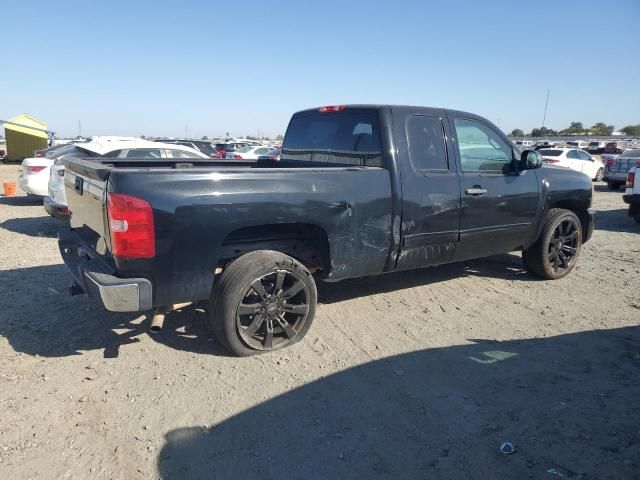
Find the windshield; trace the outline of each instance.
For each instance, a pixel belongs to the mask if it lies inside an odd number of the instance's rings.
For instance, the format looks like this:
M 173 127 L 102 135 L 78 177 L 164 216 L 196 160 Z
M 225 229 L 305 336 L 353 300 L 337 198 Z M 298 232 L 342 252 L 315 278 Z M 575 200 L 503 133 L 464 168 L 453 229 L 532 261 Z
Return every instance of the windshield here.
M 544 156 L 560 156 L 563 152 L 562 150 L 542 149 L 538 151 L 540 152 L 539 153 Z

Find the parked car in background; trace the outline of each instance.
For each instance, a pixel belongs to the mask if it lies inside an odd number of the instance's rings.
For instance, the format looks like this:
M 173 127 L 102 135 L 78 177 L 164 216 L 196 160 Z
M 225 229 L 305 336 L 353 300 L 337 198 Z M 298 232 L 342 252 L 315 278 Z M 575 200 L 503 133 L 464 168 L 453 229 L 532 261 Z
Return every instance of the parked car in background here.
M 601 154 L 603 153 L 606 142 L 602 141 L 590 141 L 588 145 L 587 150 L 589 153 L 594 154 Z
M 580 149 L 563 147 L 562 148 L 546 149 L 542 149 L 538 151 L 542 156 L 546 164 L 570 168 L 573 170 L 584 173 L 593 180 L 598 181 L 602 180 L 604 173 L 604 166 L 602 161 L 595 159 L 588 153 Z
M 530 140 L 518 140 L 513 143 L 521 150 L 525 150 L 531 148 L 534 144 L 534 142 Z
M 612 190 L 618 190 L 620 186 L 624 185 L 627 179 L 627 174 L 630 170 L 632 168 L 636 167 L 640 162 L 640 149 L 632 149 L 617 155 L 603 155 L 603 161 L 605 161 L 604 179 L 607 183 L 608 188 Z
M 64 186 L 65 169 L 64 161 L 72 157 L 90 157 L 129 158 L 138 159 L 143 158 L 156 159 L 171 158 L 196 159 L 211 158 L 206 154 L 184 145 L 155 142 L 132 137 L 94 137 L 93 141 L 76 146 L 72 156 L 64 152 L 55 159 L 51 167 L 47 187 L 47 195 L 44 199 L 45 210 L 53 217 L 65 217 L 69 214 Z
M 625 143 L 624 141 L 610 141 L 612 142 L 607 142 L 603 150 L 603 153 L 610 154 L 618 154 L 623 152 L 624 151 Z
M 258 160 L 260 160 L 267 161 L 265 160 L 274 161 L 280 161 L 281 149 L 272 149 L 264 155 L 262 155 L 258 156 Z
M 211 143 L 211 142 L 204 140 L 175 139 L 174 139 L 155 139 L 154 141 L 163 143 L 167 144 L 171 144 L 182 145 L 191 148 L 204 154 L 211 158 L 221 158 L 221 157 Z
M 249 143 L 240 141 L 229 141 L 227 142 L 221 142 L 215 144 L 215 150 L 221 154 L 222 158 L 226 158 L 226 154 L 231 152 L 235 152 L 237 150 L 246 147 L 257 146 L 253 143 Z
M 546 140 L 542 141 L 537 141 L 534 146 L 534 151 L 537 151 L 544 148 L 554 148 L 558 146 L 559 146 L 559 142 L 555 141 L 551 141 Z
M 50 170 L 56 157 L 65 154 L 73 154 L 77 152 L 75 144 L 66 144 L 52 147 L 33 153 L 41 155 L 27 158 L 22 161 L 22 168 L 17 182 L 20 189 L 28 195 L 35 196 L 46 197 L 48 190 L 48 183 L 50 175 Z
M 627 174 L 625 192 L 623 195 L 623 201 L 629 205 L 629 215 L 638 223 L 640 223 L 640 164 L 631 168 Z
M 572 141 L 567 141 L 566 144 L 567 147 L 572 148 L 584 150 L 586 151 L 588 149 L 589 143 L 589 142 L 581 140 L 574 140 Z
M 229 159 L 246 160 L 257 160 L 259 156 L 263 156 L 268 154 L 272 149 L 266 146 L 246 146 L 227 153 L 226 154 L 225 158 Z

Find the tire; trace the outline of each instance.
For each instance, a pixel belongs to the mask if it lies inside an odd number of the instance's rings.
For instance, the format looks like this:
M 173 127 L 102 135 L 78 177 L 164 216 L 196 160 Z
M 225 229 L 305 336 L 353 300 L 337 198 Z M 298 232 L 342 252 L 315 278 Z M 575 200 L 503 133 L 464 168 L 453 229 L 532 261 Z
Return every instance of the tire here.
M 596 181 L 602 181 L 604 174 L 604 170 L 603 168 L 599 168 L 597 172 L 594 179 Z
M 563 278 L 574 268 L 580 253 L 582 244 L 582 230 L 580 220 L 573 212 L 563 209 L 551 209 L 539 238 L 531 247 L 523 252 L 523 262 L 526 269 L 531 273 L 542 278 L 552 280 Z
M 311 326 L 315 312 L 317 300 L 317 292 L 314 279 L 306 267 L 292 257 L 276 251 L 262 250 L 246 254 L 233 261 L 216 280 L 210 297 L 209 324 L 214 333 L 229 352 L 238 356 L 248 356 L 278 349 L 292 345 L 303 338 Z
M 622 183 L 614 182 L 607 182 L 607 186 L 609 190 L 613 190 L 614 191 L 618 190 L 621 184 Z

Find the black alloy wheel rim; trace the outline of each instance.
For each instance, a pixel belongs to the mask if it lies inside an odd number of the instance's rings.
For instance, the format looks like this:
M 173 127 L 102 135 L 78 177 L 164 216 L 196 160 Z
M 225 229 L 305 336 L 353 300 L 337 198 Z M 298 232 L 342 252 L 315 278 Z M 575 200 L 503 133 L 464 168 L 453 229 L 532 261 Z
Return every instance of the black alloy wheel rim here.
M 302 330 L 308 319 L 310 295 L 308 288 L 300 276 L 293 272 L 286 270 L 276 270 L 254 280 L 244 293 L 237 308 L 236 323 L 239 334 L 245 344 L 251 348 L 259 350 L 272 350 L 286 346 L 294 341 Z
M 561 274 L 572 267 L 577 258 L 577 251 L 579 239 L 578 236 L 578 226 L 574 219 L 568 218 L 561 221 L 554 230 L 550 238 L 548 246 L 548 261 L 551 268 L 556 274 Z

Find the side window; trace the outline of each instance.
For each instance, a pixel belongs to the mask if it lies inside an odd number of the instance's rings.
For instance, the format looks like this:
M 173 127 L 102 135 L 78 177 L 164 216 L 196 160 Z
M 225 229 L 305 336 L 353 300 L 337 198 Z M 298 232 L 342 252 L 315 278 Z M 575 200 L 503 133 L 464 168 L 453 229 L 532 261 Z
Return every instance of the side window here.
M 122 150 L 117 150 L 110 152 L 103 155 L 105 157 L 114 158 L 118 157 L 121 151 Z
M 173 149 L 165 149 L 166 154 L 167 158 L 202 158 L 194 152 L 190 152 L 181 150 Z
M 126 152 L 125 158 L 160 158 L 162 157 L 160 149 L 131 149 Z
M 572 150 L 567 153 L 567 158 L 572 159 L 580 159 L 580 157 L 578 151 L 574 150 Z
M 457 118 L 454 122 L 460 155 L 462 170 L 466 172 L 483 171 L 498 171 L 503 172 L 511 165 L 513 154 L 511 147 L 495 132 L 485 125 L 477 121 Z
M 434 117 L 421 115 L 416 115 L 408 118 L 406 127 L 410 161 L 414 169 L 418 171 L 423 170 L 448 170 L 448 164 L 446 148 L 444 136 L 443 126 L 440 120 Z
M 578 153 L 581 159 L 586 161 L 590 161 L 591 160 L 591 156 L 586 152 L 583 151 L 579 151 Z

